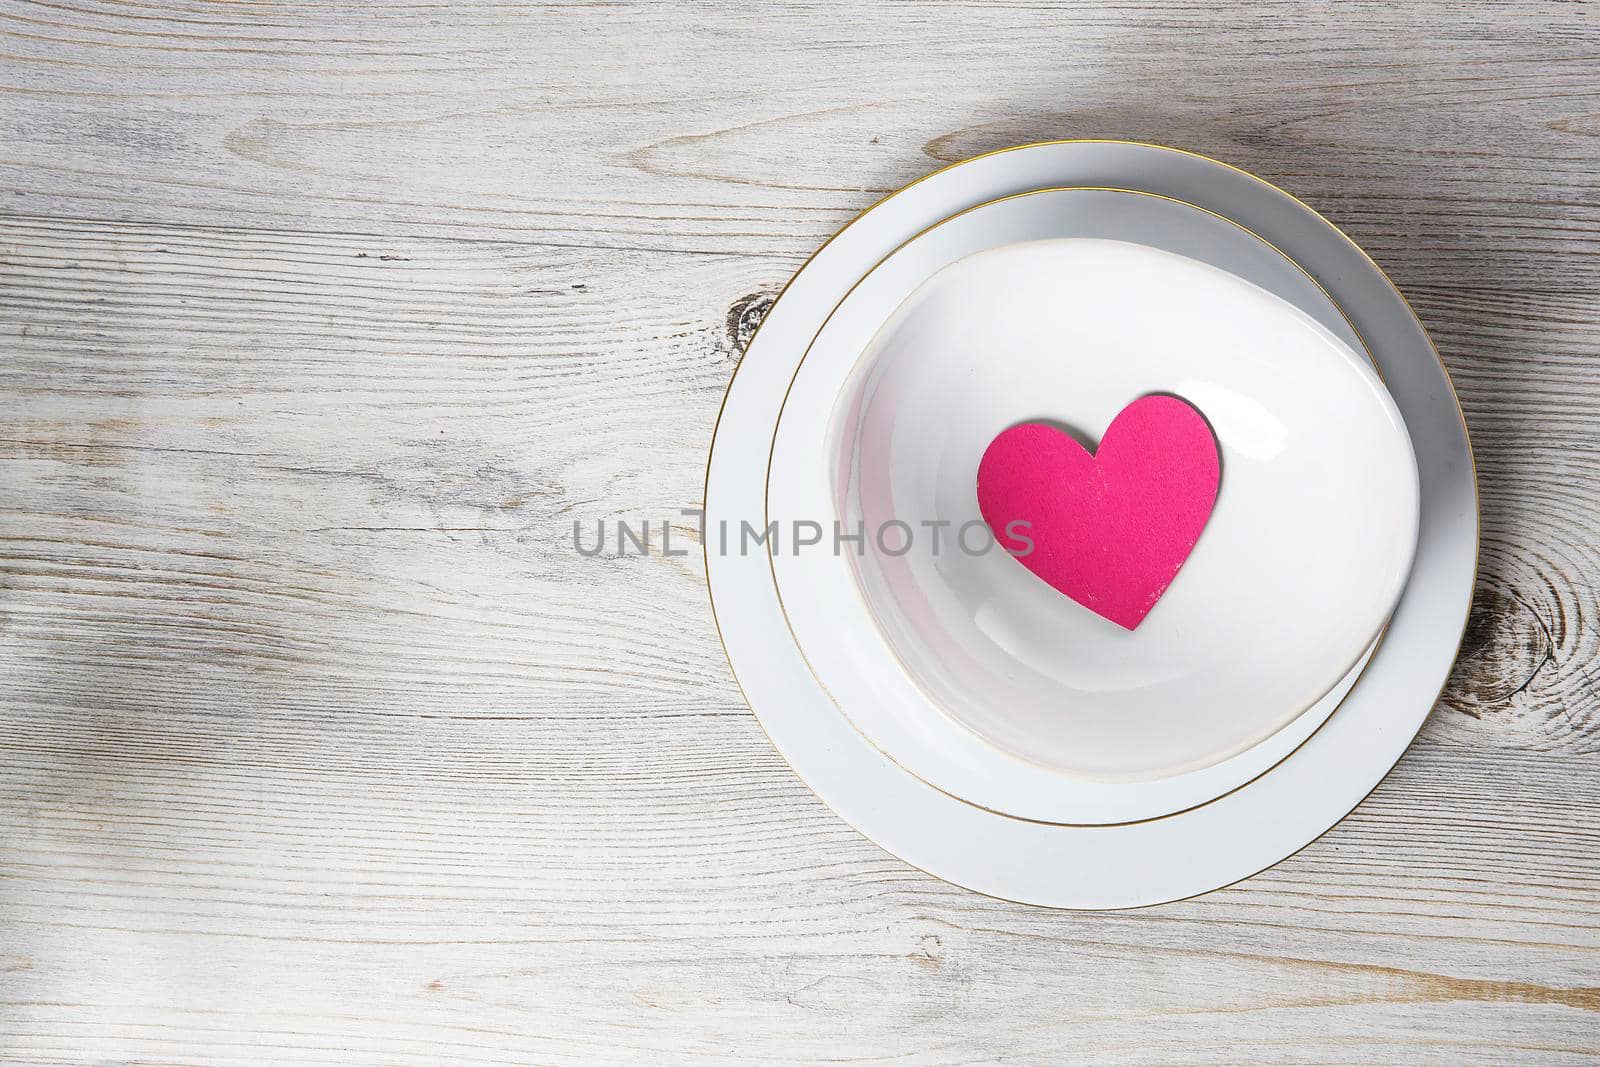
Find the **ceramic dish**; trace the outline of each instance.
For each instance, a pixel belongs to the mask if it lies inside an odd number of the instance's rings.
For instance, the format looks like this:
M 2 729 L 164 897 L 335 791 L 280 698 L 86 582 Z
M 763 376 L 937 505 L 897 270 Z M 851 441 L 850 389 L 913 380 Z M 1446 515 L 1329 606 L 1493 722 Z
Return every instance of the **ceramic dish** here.
M 869 535 L 855 552 L 778 552 L 773 561 L 781 601 L 803 655 L 850 721 L 891 759 L 942 790 L 1002 813 L 1054 822 L 1109 823 L 1161 816 L 1211 799 L 1271 767 L 1321 723 L 1343 697 L 1398 595 L 1416 532 L 1416 472 L 1402 424 L 1369 364 L 1318 320 L 1354 335 L 1325 293 L 1273 248 L 1215 215 L 1167 199 L 1118 190 L 1048 190 L 975 208 L 920 235 L 868 274 L 830 317 L 803 360 L 783 407 L 769 481 L 769 520 L 838 516 L 843 529 L 878 529 L 889 519 L 943 523 L 943 541 L 910 539 L 909 551 L 888 553 Z M 1098 436 L 1127 399 L 1168 386 L 1210 408 L 1229 478 L 1205 537 L 1155 612 L 1132 634 L 1065 599 L 1001 552 L 968 553 L 958 530 L 982 529 L 972 488 L 977 457 L 998 428 L 1043 413 Z M 1173 313 L 1127 324 L 1148 291 L 1161 291 Z M 1258 617 L 1283 597 L 1298 614 L 1263 633 Z M 1308 575 L 1289 545 L 1311 548 L 1323 565 Z M 835 396 L 840 410 L 830 448 L 822 444 Z M 1140 240 L 1138 245 L 1083 239 L 1102 233 Z M 1011 244 L 1024 235 L 1077 239 Z M 1345 452 L 1347 432 L 1363 445 Z
M 763 322 L 725 396 L 708 461 L 704 543 L 712 606 L 735 676 L 773 743 L 819 797 L 864 834 L 907 862 L 958 884 L 1007 899 L 1072 908 L 1132 907 L 1180 898 L 1233 882 L 1290 855 L 1330 827 L 1366 795 L 1399 757 L 1424 720 L 1452 664 L 1470 601 L 1477 550 L 1476 493 L 1465 427 L 1446 374 L 1419 323 L 1385 276 L 1355 245 L 1303 203 L 1239 170 L 1192 154 L 1122 142 L 1062 142 L 995 153 L 939 172 L 886 199 L 834 238 L 800 271 Z M 1422 490 L 1416 560 L 1383 642 L 1337 714 L 1278 766 L 1239 789 L 1177 815 L 1118 826 L 1061 826 L 1006 817 L 948 796 L 885 759 L 835 708 L 811 676 L 785 625 L 765 553 L 740 554 L 725 533 L 762 520 L 768 447 L 784 393 L 810 339 L 846 292 L 881 258 L 931 224 L 985 200 L 1062 184 L 1129 187 L 1187 200 L 1237 221 L 1284 251 L 1327 288 L 1372 351 L 1411 434 Z

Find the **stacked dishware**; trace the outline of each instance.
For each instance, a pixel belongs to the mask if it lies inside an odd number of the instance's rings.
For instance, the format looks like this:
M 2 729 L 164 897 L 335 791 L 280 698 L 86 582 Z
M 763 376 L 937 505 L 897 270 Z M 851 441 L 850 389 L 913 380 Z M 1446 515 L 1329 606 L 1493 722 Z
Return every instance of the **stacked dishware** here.
M 1396 762 L 1425 719 L 1449 671 L 1466 620 L 1477 555 L 1476 489 L 1465 426 L 1447 375 L 1417 318 L 1380 269 L 1335 227 L 1288 194 L 1237 169 L 1187 152 L 1127 142 L 1076 141 L 1024 146 L 956 164 L 894 193 L 851 223 L 804 265 L 766 316 L 727 391 L 708 462 L 704 544 L 712 605 L 735 676 L 771 741 L 823 801 L 884 849 L 941 878 L 1004 899 L 1068 908 L 1136 907 L 1190 896 L 1247 877 L 1305 846 L 1349 812 Z

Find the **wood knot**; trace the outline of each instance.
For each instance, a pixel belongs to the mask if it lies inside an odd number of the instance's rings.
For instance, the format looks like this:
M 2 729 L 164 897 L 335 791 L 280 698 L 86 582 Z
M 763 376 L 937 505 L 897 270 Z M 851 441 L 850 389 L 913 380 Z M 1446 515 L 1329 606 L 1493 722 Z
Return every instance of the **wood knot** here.
M 908 959 L 926 971 L 936 973 L 943 968 L 945 961 L 945 952 L 942 939 L 936 934 L 929 933 L 920 937 L 916 949 L 906 955 Z
M 745 296 L 733 302 L 729 309 L 726 320 L 727 343 L 735 359 L 741 359 L 747 347 L 766 315 L 777 299 L 777 291 L 761 290 Z
M 1553 659 L 1554 644 L 1548 627 L 1532 608 L 1513 592 L 1494 589 L 1481 589 L 1476 591 L 1457 662 L 1441 702 L 1454 710 L 1479 718 L 1507 709 L 1514 698 L 1526 690 L 1540 670 Z

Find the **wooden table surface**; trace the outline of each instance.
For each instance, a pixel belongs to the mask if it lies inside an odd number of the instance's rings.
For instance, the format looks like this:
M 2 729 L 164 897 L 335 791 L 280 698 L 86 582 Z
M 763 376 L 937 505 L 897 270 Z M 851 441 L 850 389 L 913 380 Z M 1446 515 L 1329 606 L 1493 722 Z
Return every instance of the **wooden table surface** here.
M 1586 3 L 827 3 L 788 3 L 0 1 L 0 1059 L 17 1064 L 1010 1063 L 1567 1063 L 1600 1061 L 1600 16 Z M 814 799 L 774 751 L 740 698 L 713 632 L 699 557 L 582 558 L 570 546 L 573 519 L 636 519 L 698 506 L 713 417 L 751 327 L 807 253 L 880 194 L 953 159 L 1027 140 L 1087 136 L 1155 140 L 1218 156 L 1287 187 L 1344 226 L 1394 277 L 1432 333 L 1462 395 L 1482 484 L 1482 569 L 1464 656 L 1420 738 L 1382 786 L 1336 829 L 1282 865 L 1223 891 L 1146 911 L 1082 916 L 1001 903 L 940 883 L 876 849 Z

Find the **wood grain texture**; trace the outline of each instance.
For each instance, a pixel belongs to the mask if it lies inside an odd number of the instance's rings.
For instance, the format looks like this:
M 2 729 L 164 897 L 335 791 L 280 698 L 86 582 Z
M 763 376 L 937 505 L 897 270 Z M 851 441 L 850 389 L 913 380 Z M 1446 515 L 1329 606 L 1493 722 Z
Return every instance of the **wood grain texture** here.
M 659 3 L 210 3 L 193 0 L 2 0 L 0 36 L 0 1061 L 22 1064 L 1004 1063 L 1600 1063 L 1600 273 L 1600 22 L 1586 3 L 1407 4 Z M 1019 141 L 1066 135 L 1148 138 L 1214 154 L 1287 186 L 1344 226 L 1391 272 L 1431 330 L 1462 394 L 1482 480 L 1484 557 L 1463 659 L 1417 745 L 1355 814 L 1295 858 L 1237 886 L 1175 905 L 1116 915 L 1060 915 L 980 898 L 922 875 L 865 842 L 799 784 L 745 709 L 715 641 L 697 555 L 584 559 L 570 548 L 573 520 L 656 517 L 697 505 L 711 425 L 728 376 L 773 293 L 822 239 L 877 196 L 943 162 Z

